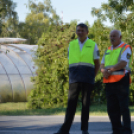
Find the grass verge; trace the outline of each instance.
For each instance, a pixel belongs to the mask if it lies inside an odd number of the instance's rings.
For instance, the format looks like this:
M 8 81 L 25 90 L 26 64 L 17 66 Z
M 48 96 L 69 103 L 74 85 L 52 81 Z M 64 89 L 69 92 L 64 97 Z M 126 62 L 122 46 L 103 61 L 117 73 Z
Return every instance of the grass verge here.
M 49 109 L 31 109 L 27 108 L 27 104 L 26 102 L 22 103 L 18 102 L 20 103 L 0 103 L 0 115 L 10 115 L 8 116 L 15 115 L 65 115 L 66 108 L 61 107 L 57 107 Z M 91 105 L 90 110 L 90 115 L 95 116 L 107 116 L 107 114 L 106 105 L 102 104 L 94 104 L 96 105 Z M 80 115 L 81 113 L 81 109 L 82 108 L 78 107 L 77 106 L 76 115 Z M 130 106 L 130 111 L 132 116 L 134 116 L 134 106 Z

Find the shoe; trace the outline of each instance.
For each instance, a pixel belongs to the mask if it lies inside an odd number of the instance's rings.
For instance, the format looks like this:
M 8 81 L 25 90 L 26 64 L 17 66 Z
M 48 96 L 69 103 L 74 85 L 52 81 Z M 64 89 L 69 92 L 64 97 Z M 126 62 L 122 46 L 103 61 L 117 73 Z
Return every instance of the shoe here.
M 88 131 L 89 130 L 82 130 L 82 134 L 89 134 Z

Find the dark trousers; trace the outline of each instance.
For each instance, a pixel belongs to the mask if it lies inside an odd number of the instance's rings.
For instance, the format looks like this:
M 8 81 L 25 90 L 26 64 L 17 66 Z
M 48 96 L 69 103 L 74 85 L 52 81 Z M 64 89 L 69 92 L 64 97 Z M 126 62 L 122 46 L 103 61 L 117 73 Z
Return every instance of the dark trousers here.
M 87 83 L 83 83 L 77 82 L 79 83 L 73 83 L 69 85 L 69 90 L 68 101 L 68 105 L 66 110 L 66 114 L 64 122 L 59 131 L 61 133 L 65 133 L 63 134 L 69 133 L 70 128 L 73 121 L 76 109 L 78 98 L 80 91 L 82 92 L 82 103 L 81 120 L 81 130 L 88 130 L 88 126 L 89 114 L 90 98 L 91 92 L 93 89 L 94 85 L 92 84 Z
M 106 89 L 107 105 L 107 109 L 110 120 L 112 125 L 113 133 L 114 134 L 132 134 L 131 126 L 131 122 L 129 108 L 128 109 L 129 103 L 129 77 L 127 74 L 121 81 L 114 83 L 112 83 L 106 84 Z M 121 115 L 122 117 L 123 125 L 121 122 Z

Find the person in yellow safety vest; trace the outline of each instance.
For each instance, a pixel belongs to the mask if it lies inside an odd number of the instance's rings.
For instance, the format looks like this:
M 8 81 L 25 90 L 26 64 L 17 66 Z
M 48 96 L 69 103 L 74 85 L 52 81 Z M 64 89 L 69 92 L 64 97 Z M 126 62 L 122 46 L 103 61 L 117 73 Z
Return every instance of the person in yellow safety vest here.
M 96 43 L 92 40 L 87 37 L 88 35 L 88 28 L 85 24 L 81 23 L 77 25 L 76 29 L 76 33 L 78 37 L 79 38 L 70 42 L 68 50 L 69 68 L 69 88 L 68 105 L 67 107 L 65 119 L 63 124 L 57 133 L 54 134 L 69 134 L 69 131 L 75 114 L 77 103 L 78 97 L 81 90 L 82 93 L 82 107 L 81 122 L 81 126 L 82 134 L 89 134 L 88 131 L 89 110 L 90 102 L 90 96 L 94 86 L 94 83 L 95 77 L 100 67 L 99 55 L 99 51 Z
M 132 47 L 129 45 L 121 41 L 122 38 L 121 33 L 121 32 L 117 30 L 113 30 L 110 34 L 110 39 L 112 46 L 108 47 L 108 49 L 106 50 L 102 59 L 100 68 L 103 75 L 103 83 L 105 83 L 106 92 L 107 104 L 107 109 L 108 113 L 112 126 L 113 134 L 132 134 L 131 125 L 131 121 L 130 114 L 128 106 L 129 106 L 129 85 L 131 82 L 130 76 L 132 65 Z M 123 125 L 121 122 L 121 116 L 123 120 Z

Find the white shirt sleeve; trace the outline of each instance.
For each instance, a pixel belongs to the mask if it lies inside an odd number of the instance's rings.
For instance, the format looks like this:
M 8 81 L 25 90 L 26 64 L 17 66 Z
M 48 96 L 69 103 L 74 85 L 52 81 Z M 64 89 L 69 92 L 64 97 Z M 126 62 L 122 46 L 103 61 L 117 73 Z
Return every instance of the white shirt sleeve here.
M 130 59 L 128 56 L 132 54 L 131 50 L 132 49 L 128 48 L 122 53 L 120 61 L 121 60 L 126 61 L 128 64 Z
M 105 60 L 104 62 L 104 54 L 101 61 L 101 64 L 104 64 Z
M 99 50 L 97 44 L 95 44 L 94 53 L 94 59 L 100 59 Z

